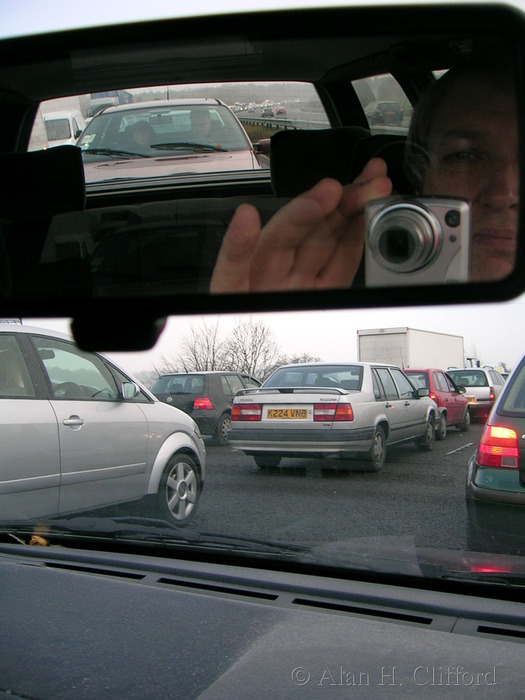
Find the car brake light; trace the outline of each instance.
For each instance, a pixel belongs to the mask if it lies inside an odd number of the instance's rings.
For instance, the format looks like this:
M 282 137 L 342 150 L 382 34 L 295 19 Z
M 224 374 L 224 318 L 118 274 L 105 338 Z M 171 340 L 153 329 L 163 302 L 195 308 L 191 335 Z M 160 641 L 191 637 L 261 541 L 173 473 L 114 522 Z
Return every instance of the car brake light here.
M 517 434 L 515 430 L 501 426 L 491 425 L 486 425 L 482 434 L 479 444 L 477 462 L 480 466 L 510 468 L 518 468 L 518 447 Z
M 194 399 L 193 406 L 194 410 L 213 410 L 214 406 L 211 401 L 208 397 L 199 397 Z
M 259 404 L 236 404 L 234 403 L 232 407 L 231 416 L 231 421 L 261 421 L 262 413 L 262 406 Z
M 428 397 L 437 403 L 437 396 L 434 392 L 430 392 Z
M 489 390 L 489 395 L 491 406 L 494 402 L 496 397 L 495 395 L 495 392 L 493 387 L 490 387 Z
M 343 403 L 339 404 L 335 403 L 321 404 L 314 404 L 314 412 L 313 416 L 314 422 L 324 422 L 329 421 L 336 422 L 353 421 L 353 411 L 351 405 L 347 403 Z

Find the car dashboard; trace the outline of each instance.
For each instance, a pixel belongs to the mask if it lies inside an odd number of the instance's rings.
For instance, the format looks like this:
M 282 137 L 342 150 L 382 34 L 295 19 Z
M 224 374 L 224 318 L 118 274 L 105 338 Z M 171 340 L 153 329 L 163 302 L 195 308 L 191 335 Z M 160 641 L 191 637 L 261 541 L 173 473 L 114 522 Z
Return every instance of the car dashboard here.
M 176 558 L 72 550 L 3 544 L 0 548 L 0 577 L 2 590 L 0 676 L 4 697 L 17 698 L 158 698 L 175 697 L 196 698 L 319 697 L 324 691 L 335 697 L 348 697 L 349 693 L 375 698 L 433 697 L 435 693 L 461 698 L 475 686 L 476 697 L 521 697 L 524 632 L 523 603 L 460 590 L 425 590 L 416 577 L 402 582 L 374 581 L 372 576 L 348 580 L 334 572 L 333 576 L 256 567 Z

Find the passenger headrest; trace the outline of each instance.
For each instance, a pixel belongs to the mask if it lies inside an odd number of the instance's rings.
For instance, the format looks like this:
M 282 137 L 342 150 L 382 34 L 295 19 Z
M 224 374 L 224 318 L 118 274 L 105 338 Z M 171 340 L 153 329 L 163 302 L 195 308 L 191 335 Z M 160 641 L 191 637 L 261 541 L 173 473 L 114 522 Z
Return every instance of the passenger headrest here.
M 38 151 L 7 153 L 0 153 L 0 218 L 22 220 L 50 218 L 54 215 L 70 211 L 85 209 L 85 187 L 84 172 L 80 147 L 65 145 Z
M 270 162 L 272 186 L 275 195 L 285 197 L 294 197 L 311 188 L 324 177 L 330 177 L 339 180 L 343 185 L 348 182 L 351 159 L 357 140 L 370 136 L 369 130 L 361 127 L 337 127 L 328 129 L 288 130 L 278 132 L 271 137 L 270 146 Z
M 394 191 L 402 195 L 414 193 L 414 186 L 407 177 L 404 166 L 406 137 L 401 134 L 374 134 L 361 139 L 356 142 L 351 163 L 349 181 L 354 180 L 360 173 L 368 161 L 373 157 L 380 157 L 384 159 L 387 165 L 387 173 L 392 181 Z

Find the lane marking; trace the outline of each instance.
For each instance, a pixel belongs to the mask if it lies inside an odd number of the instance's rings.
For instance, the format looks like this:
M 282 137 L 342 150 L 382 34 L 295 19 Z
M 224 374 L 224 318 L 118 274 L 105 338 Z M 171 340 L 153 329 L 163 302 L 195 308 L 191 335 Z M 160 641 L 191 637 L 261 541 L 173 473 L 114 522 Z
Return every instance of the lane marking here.
M 468 443 L 463 446 L 456 449 L 450 452 L 446 453 L 446 456 L 449 456 L 453 454 L 463 450 L 474 445 L 473 441 L 472 443 Z

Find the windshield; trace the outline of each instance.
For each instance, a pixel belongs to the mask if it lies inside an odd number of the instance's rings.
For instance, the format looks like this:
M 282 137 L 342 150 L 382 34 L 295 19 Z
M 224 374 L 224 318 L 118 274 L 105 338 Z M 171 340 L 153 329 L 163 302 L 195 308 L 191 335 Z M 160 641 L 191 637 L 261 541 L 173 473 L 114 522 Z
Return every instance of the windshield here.
M 48 140 L 68 139 L 72 137 L 69 120 L 65 118 L 61 119 L 45 120 L 46 131 Z
M 490 26 L 478 37 L 466 21 L 459 28 L 399 29 L 343 26 L 320 32 L 293 28 L 281 33 L 258 17 L 231 33 L 162 36 L 143 24 L 146 40 L 111 44 L 109 36 L 86 32 L 86 45 L 59 47 L 47 58 L 36 41 L 30 45 L 45 64 L 47 78 L 41 85 L 23 57 L 1 70 L 0 104 L 10 115 L 13 168 L 6 168 L 1 234 L 9 264 L 0 279 L 0 296 L 50 315 L 0 322 L 0 515 L 4 536 L 27 542 L 43 526 L 49 547 L 87 538 L 95 549 L 103 542 L 213 551 L 238 557 L 313 563 L 322 570 L 392 572 L 423 577 L 470 570 L 471 553 L 490 563 L 493 554 L 520 555 L 525 549 L 487 507 L 506 513 L 525 502 L 522 391 L 508 374 L 519 362 L 525 346 L 519 322 L 523 300 L 459 306 L 456 287 L 473 282 L 471 298 L 510 299 L 504 284 L 518 262 L 520 101 L 516 99 L 516 56 Z M 66 114 L 81 116 L 82 132 L 75 145 L 50 147 L 50 141 L 65 136 Z M 161 328 L 165 314 L 171 314 L 155 348 L 136 355 L 132 348 L 147 346 L 145 327 L 151 319 Z M 75 313 L 76 346 L 68 319 L 53 317 L 65 307 Z M 25 119 L 36 112 L 31 137 Z M 27 107 L 16 109 L 19 87 Z

